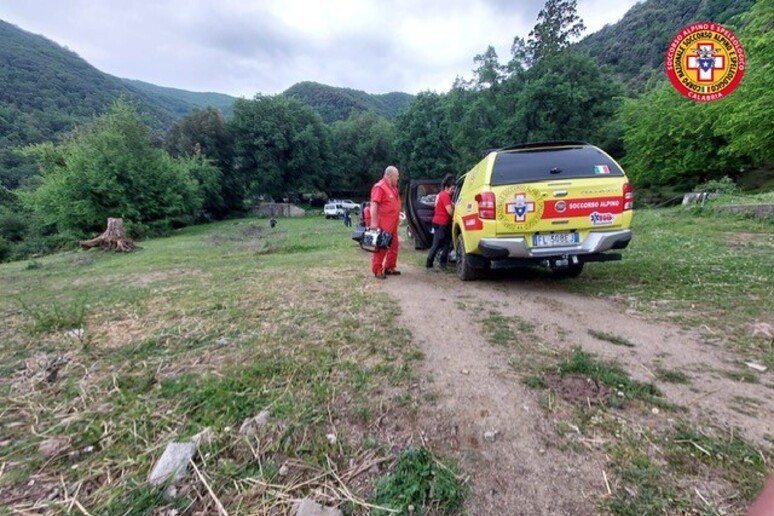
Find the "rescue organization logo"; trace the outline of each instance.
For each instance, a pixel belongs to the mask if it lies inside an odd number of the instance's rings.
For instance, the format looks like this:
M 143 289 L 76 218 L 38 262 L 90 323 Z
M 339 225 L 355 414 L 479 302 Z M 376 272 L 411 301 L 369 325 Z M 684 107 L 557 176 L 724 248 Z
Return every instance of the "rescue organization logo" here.
M 609 225 L 613 224 L 616 216 L 612 213 L 601 213 L 596 211 L 591 213 L 589 217 L 591 224 L 596 226 L 603 225 Z
M 690 99 L 701 102 L 715 101 L 726 97 L 737 87 L 744 74 L 746 63 L 743 47 L 732 31 L 720 25 L 709 22 L 689 24 L 675 35 L 667 50 L 665 64 L 666 72 L 672 84 L 681 94 Z
M 498 207 L 501 206 L 504 208 L 497 210 L 497 217 L 498 223 L 502 223 L 510 230 L 516 231 L 529 229 L 540 221 L 543 216 L 544 210 L 544 203 L 541 197 L 540 192 L 527 185 L 514 185 L 503 189 L 498 195 L 497 202 Z
M 505 207 L 506 209 L 506 213 L 515 215 L 515 222 L 525 222 L 527 214 L 535 211 L 535 202 L 529 201 L 525 192 L 519 192 L 514 195 L 514 202 L 507 203 Z

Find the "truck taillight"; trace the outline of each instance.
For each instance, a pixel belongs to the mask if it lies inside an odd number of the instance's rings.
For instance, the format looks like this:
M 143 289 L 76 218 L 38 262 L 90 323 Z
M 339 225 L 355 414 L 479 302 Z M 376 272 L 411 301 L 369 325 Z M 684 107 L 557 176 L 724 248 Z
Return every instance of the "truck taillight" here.
M 623 186 L 623 211 L 633 210 L 634 200 L 634 196 L 632 187 L 630 183 L 626 182 Z
M 495 214 L 496 210 L 496 198 L 494 192 L 483 192 L 476 195 L 475 199 L 478 205 L 478 215 L 480 219 L 487 219 L 494 220 L 496 216 Z

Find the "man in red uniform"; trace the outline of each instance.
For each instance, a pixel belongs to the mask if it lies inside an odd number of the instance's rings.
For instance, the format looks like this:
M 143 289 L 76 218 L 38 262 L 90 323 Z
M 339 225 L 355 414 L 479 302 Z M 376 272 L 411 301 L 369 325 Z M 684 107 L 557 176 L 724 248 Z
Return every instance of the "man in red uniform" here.
M 450 226 L 454 208 L 451 198 L 451 193 L 454 187 L 453 177 L 448 175 L 443 179 L 442 186 L 442 191 L 437 195 L 436 200 L 434 214 L 432 219 L 433 237 L 433 243 L 426 260 L 426 267 L 428 271 L 435 271 L 433 265 L 437 253 L 438 254 L 440 269 L 445 271 L 447 267 L 448 255 L 451 242 L 451 235 Z
M 387 275 L 400 275 L 400 271 L 396 270 L 399 243 L 398 230 L 401 208 L 401 202 L 398 189 L 399 171 L 395 166 L 388 166 L 385 170 L 383 178 L 372 187 L 370 209 L 370 229 L 378 229 L 389 232 L 392 236 L 392 241 L 389 249 L 377 249 L 372 258 L 372 272 L 377 279 L 385 279 Z

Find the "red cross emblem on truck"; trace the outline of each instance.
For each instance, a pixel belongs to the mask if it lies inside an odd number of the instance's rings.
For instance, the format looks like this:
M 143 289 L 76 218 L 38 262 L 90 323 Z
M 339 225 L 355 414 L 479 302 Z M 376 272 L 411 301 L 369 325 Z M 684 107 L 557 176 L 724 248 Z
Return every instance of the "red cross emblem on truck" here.
M 715 70 L 722 70 L 725 65 L 723 56 L 716 55 L 718 51 L 714 47 L 713 43 L 699 44 L 695 50 L 696 54 L 688 57 L 688 62 L 686 67 L 688 70 L 697 71 L 697 82 L 714 82 L 715 79 L 714 74 Z
M 535 211 L 535 203 L 527 200 L 526 192 L 517 192 L 514 196 L 514 202 L 508 203 L 505 204 L 506 213 L 515 215 L 515 222 L 524 222 L 528 213 Z

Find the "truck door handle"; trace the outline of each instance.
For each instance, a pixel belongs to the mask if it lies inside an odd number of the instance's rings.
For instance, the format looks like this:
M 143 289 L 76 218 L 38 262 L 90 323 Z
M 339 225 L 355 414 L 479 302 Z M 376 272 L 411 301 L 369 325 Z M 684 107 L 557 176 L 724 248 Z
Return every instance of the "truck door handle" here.
M 561 191 L 554 191 L 553 194 L 554 197 L 564 197 L 568 195 L 568 191 L 564 190 L 559 190 Z

